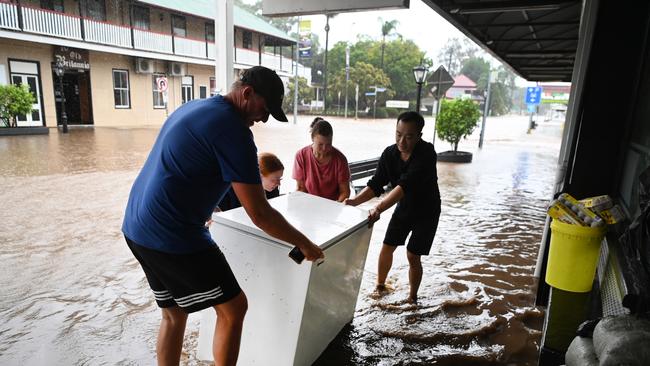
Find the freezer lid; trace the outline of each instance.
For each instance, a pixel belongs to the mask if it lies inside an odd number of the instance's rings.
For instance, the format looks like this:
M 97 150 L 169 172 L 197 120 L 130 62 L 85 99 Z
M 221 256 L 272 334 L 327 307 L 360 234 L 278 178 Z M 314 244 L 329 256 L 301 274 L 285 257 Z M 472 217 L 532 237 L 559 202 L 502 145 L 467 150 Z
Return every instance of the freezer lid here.
M 363 226 L 367 225 L 367 211 L 356 207 L 348 206 L 338 202 L 301 192 L 292 192 L 269 200 L 270 205 L 280 212 L 287 220 L 291 224 L 295 227 L 321 248 L 325 249 Z M 283 244 L 289 247 L 293 246 L 270 236 L 253 224 L 243 207 L 213 214 L 214 223 L 238 229 L 253 235 L 262 237 L 273 242 Z M 218 229 L 214 228 L 212 232 L 216 242 L 219 244 Z

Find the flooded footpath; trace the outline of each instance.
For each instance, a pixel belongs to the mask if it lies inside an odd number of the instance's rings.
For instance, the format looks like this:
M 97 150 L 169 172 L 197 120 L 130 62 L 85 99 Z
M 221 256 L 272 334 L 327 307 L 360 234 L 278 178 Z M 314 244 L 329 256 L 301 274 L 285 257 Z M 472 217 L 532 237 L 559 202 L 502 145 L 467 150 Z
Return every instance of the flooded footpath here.
M 158 128 L 72 128 L 67 136 L 52 130 L 48 136 L 13 136 L 0 138 L 0 355 L 1 365 L 147 365 L 155 363 L 155 344 L 160 314 L 140 267 L 126 246 L 119 230 L 129 190 L 158 133 Z M 544 312 L 534 307 L 534 268 L 545 216 L 544 208 L 552 192 L 562 125 L 557 122 L 540 122 L 538 128 L 527 135 L 527 116 L 488 118 L 484 148 L 478 151 L 478 130 L 458 147 L 475 155 L 471 164 L 437 163 L 442 203 L 442 216 L 430 255 L 423 258 L 424 274 L 417 307 L 401 302 L 408 294 L 408 265 L 404 249 L 397 250 L 388 280 L 392 292 L 381 298 L 373 297 L 377 260 L 390 212 L 375 224 L 354 319 L 316 361 L 316 365 L 535 365 Z M 394 142 L 394 120 L 361 121 L 334 119 L 334 145 L 352 161 L 379 156 L 384 147 Z M 309 143 L 308 117 L 301 117 L 296 125 L 271 122 L 253 128 L 259 151 L 272 151 L 280 157 L 286 168 L 281 192 L 295 190 L 291 174 L 294 152 Z M 182 365 L 202 365 L 196 356 L 200 315 L 192 314 L 188 321 Z M 423 139 L 431 141 L 433 123 L 426 123 Z M 448 143 L 435 140 L 437 152 L 450 149 Z

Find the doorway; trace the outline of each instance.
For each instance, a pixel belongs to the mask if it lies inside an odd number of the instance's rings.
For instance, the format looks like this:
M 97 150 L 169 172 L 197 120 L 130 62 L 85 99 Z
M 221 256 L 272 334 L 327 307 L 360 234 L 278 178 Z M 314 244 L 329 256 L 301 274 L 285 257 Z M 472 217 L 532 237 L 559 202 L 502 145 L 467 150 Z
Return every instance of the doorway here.
M 63 103 L 67 118 L 68 125 L 92 125 L 93 123 L 90 82 L 89 70 L 66 69 L 61 81 L 53 71 L 54 91 L 57 120 L 57 126 L 62 124 L 61 112 Z M 63 89 L 61 91 L 61 83 Z M 64 102 L 62 103 L 62 95 Z
M 27 114 L 21 114 L 16 116 L 16 120 L 17 126 L 26 127 L 43 126 L 41 100 L 38 76 L 35 75 L 12 73 L 11 77 L 12 79 L 12 84 L 19 85 L 27 85 L 34 98 L 35 102 L 32 106 L 32 112 Z

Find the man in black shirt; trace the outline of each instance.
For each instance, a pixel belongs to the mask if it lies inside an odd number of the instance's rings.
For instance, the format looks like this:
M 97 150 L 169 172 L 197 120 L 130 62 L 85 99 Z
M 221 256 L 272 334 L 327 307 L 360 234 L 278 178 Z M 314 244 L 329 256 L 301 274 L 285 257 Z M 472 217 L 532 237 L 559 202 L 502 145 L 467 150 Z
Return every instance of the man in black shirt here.
M 384 186 L 390 183 L 393 188 L 376 206 L 370 209 L 368 218 L 371 225 L 379 219 L 381 213 L 396 203 L 398 204 L 390 220 L 379 258 L 377 284 L 377 292 L 385 292 L 385 280 L 392 265 L 393 253 L 397 247 L 405 244 L 406 238 L 410 232 L 411 234 L 407 248 L 407 256 L 409 263 L 409 276 L 410 292 L 407 301 L 413 303 L 417 302 L 417 294 L 423 274 L 420 256 L 429 254 L 436 231 L 441 209 L 440 195 L 437 180 L 437 172 L 436 168 L 437 156 L 433 145 L 421 139 L 424 120 L 418 112 L 403 112 L 398 118 L 396 128 L 396 144 L 387 147 L 381 155 L 375 174 L 369 181 L 367 185 L 355 198 L 346 200 L 346 204 L 356 206 L 384 193 Z

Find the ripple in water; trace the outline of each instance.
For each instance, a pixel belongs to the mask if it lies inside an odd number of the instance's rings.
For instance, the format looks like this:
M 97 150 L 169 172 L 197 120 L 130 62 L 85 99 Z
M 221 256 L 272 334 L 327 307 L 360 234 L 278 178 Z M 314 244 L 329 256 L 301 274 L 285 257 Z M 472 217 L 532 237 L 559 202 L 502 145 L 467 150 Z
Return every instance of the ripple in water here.
M 0 153 L 13 159 L 0 159 L 0 199 L 4 212 L 0 237 L 0 342 L 0 365 L 73 364 L 111 365 L 154 364 L 156 335 L 160 315 L 141 270 L 124 243 L 119 229 L 129 189 L 157 134 L 157 129 L 95 129 L 72 129 L 69 135 L 3 137 L 0 141 Z M 401 302 L 408 296 L 408 265 L 403 248 L 397 251 L 388 281 L 393 291 L 380 298 L 373 297 L 377 258 L 390 213 L 375 225 L 354 320 L 345 327 L 317 361 L 316 365 L 459 365 L 536 364 L 543 313 L 534 307 L 534 266 L 544 219 L 544 208 L 551 191 L 560 134 L 541 124 L 533 135 L 525 135 L 527 119 L 490 121 L 489 133 L 522 129 L 517 138 L 487 139 L 483 151 L 475 152 L 474 163 L 462 165 L 438 163 L 439 181 L 443 204 L 441 219 L 431 255 L 423 258 L 424 275 L 418 306 Z M 392 141 L 394 122 L 334 122 L 336 146 L 352 160 L 373 157 Z M 296 127 L 271 123 L 254 129 L 259 150 L 276 152 L 290 170 L 294 152 L 308 143 L 306 119 Z M 186 365 L 204 365 L 196 357 L 199 316 L 189 316 L 182 361 Z M 372 138 L 358 139 L 360 127 Z M 474 151 L 476 140 L 469 140 L 466 150 Z M 285 179 L 283 193 L 295 188 Z M 431 136 L 428 123 L 423 135 Z

